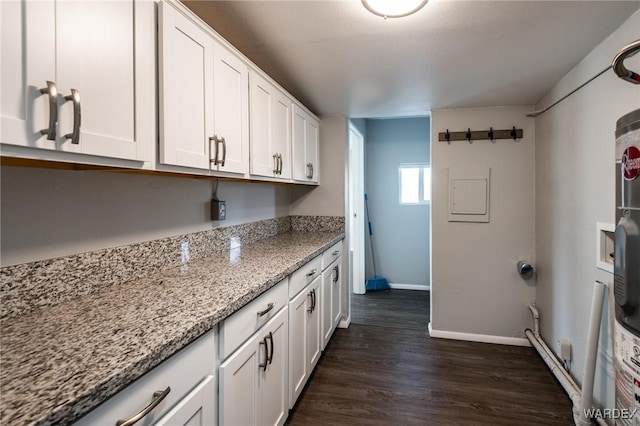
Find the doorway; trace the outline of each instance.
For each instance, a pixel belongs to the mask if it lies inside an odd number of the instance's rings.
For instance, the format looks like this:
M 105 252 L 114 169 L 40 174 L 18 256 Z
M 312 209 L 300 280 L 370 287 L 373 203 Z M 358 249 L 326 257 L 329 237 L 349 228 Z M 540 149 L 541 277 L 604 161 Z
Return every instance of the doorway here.
M 354 218 L 350 236 L 354 259 L 353 280 L 351 300 L 351 322 L 358 324 L 427 330 L 430 319 L 430 189 L 430 117 L 412 117 L 387 119 L 358 119 L 350 121 L 350 153 L 349 205 L 351 210 L 357 203 L 360 214 L 358 223 Z M 376 275 L 385 277 L 392 288 L 387 291 L 366 291 L 366 281 Z M 368 219 L 372 222 L 373 239 L 369 238 Z M 365 192 L 368 196 L 368 217 L 364 204 Z M 364 275 L 358 268 L 357 262 L 364 262 Z M 375 254 L 375 272 L 372 254 Z M 356 259 L 360 247 L 360 258 Z M 361 143 L 362 151 L 357 150 Z M 357 214 L 355 210 L 349 215 Z

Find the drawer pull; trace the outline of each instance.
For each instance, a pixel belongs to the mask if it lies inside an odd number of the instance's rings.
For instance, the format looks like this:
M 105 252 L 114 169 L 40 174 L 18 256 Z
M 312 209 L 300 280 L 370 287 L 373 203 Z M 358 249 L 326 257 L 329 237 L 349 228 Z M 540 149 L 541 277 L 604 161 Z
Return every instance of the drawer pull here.
M 275 304 L 274 302 L 270 302 L 264 310 L 257 312 L 257 316 L 261 317 L 265 315 L 269 312 L 274 308 Z
M 310 272 L 305 275 L 308 277 L 310 277 L 316 274 L 317 270 L 318 269 L 313 268 Z
M 337 256 L 339 254 L 339 250 L 335 250 L 332 254 L 332 256 Z
M 116 426 L 132 426 L 143 418 L 153 410 L 156 406 L 160 404 L 170 392 L 170 387 L 168 387 L 163 391 L 158 391 L 154 392 L 152 402 L 146 407 L 137 414 L 131 418 L 127 420 L 119 420 L 116 422 Z

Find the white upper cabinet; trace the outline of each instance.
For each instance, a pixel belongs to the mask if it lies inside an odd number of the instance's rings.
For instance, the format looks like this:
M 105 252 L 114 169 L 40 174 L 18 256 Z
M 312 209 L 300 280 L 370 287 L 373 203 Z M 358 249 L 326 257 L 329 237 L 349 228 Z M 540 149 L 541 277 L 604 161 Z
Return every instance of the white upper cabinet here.
M 214 127 L 217 147 L 212 145 L 213 151 L 211 155 L 213 169 L 220 171 L 239 173 L 249 173 L 249 96 L 248 69 L 246 63 L 230 52 L 217 42 L 214 49 Z
M 215 39 L 212 32 L 191 14 L 167 2 L 160 2 L 161 30 L 159 40 L 160 62 L 160 163 L 215 171 L 248 174 L 249 154 L 248 77 L 248 66 L 240 57 L 230 52 Z
M 2 2 L 0 6 L 2 51 L 1 86 L 1 142 L 7 144 L 64 151 L 131 160 L 150 160 L 155 126 L 154 111 L 154 6 L 151 2 L 129 0 L 125 1 L 54 1 Z
M 159 158 L 161 163 L 209 170 L 210 158 L 210 147 L 214 142 L 209 139 L 214 137 L 213 93 L 214 87 L 214 40 L 203 28 L 177 10 L 168 2 L 160 2 L 159 7 L 159 51 L 160 67 L 159 71 L 160 105 L 160 146 Z
M 292 113 L 292 158 L 293 179 L 297 181 L 313 183 L 318 183 L 318 160 L 319 124 L 318 120 L 294 103 Z
M 291 178 L 291 112 L 292 100 L 264 78 L 252 70 L 250 74 L 250 90 L 251 136 L 250 142 L 251 150 L 251 175 L 279 178 L 287 180 Z

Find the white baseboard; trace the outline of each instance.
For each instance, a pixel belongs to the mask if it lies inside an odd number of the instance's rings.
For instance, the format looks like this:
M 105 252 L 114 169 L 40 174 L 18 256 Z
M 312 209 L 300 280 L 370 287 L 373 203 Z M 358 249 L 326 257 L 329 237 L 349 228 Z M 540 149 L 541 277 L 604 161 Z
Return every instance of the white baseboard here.
M 393 289 L 415 290 L 424 291 L 428 291 L 431 289 L 430 285 L 411 284 L 393 283 L 389 283 L 389 286 Z
M 530 342 L 525 338 L 508 337 L 491 335 L 487 335 L 466 333 L 446 331 L 432 329 L 431 322 L 428 326 L 430 336 L 434 338 L 439 338 L 457 340 L 507 345 L 516 346 L 531 346 Z

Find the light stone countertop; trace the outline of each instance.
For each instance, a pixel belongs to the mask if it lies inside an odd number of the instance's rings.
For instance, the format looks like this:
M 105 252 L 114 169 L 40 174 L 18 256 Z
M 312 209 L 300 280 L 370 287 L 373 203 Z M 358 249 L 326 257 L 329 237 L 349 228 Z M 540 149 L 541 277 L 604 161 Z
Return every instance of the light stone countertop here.
M 30 314 L 0 322 L 0 381 L 2 396 L 0 402 L 0 423 L 8 425 L 37 424 L 70 424 L 185 346 L 343 238 L 343 233 L 321 232 L 287 232 L 218 254 L 138 280 L 118 285 L 53 306 L 40 309 Z

